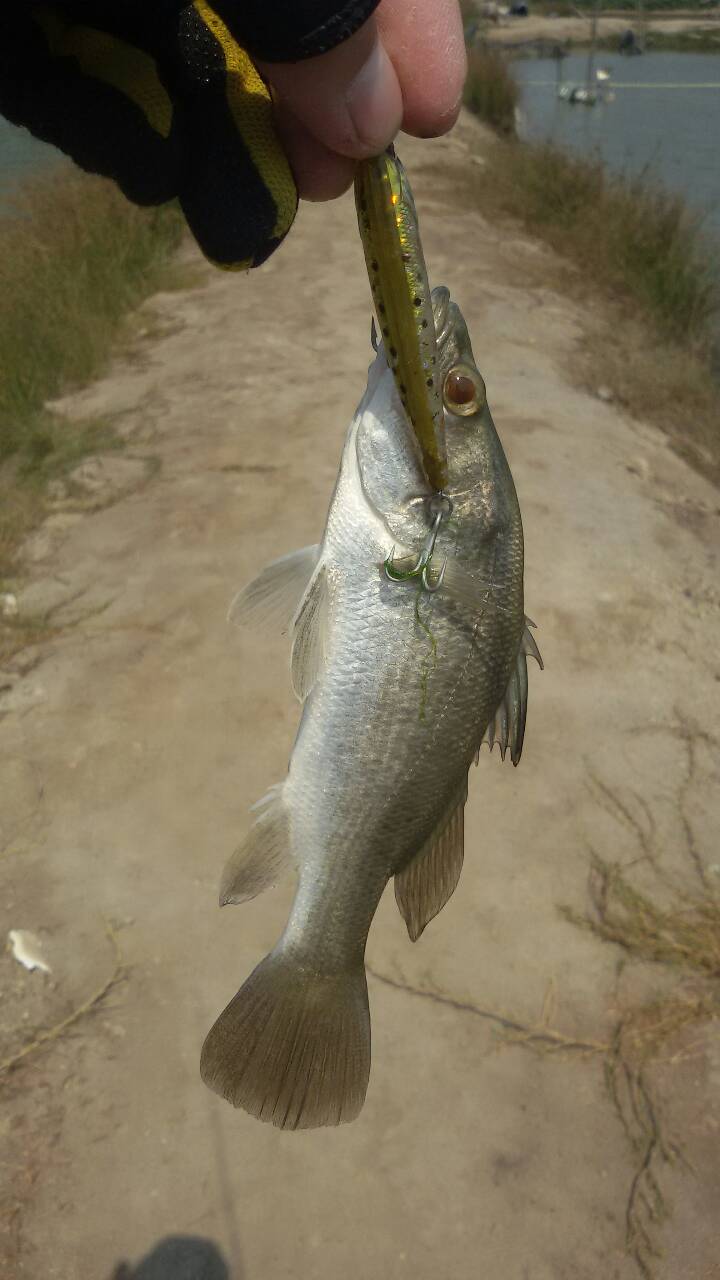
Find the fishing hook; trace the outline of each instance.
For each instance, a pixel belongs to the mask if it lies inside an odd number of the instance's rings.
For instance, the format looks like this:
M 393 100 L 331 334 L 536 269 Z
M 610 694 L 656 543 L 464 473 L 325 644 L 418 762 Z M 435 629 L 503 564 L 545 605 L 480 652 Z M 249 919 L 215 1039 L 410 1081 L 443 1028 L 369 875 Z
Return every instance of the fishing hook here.
M 384 564 L 385 574 L 389 581 L 401 582 L 420 577 L 423 590 L 431 593 L 436 592 L 442 584 L 447 566 L 447 557 L 436 579 L 432 583 L 429 576 L 430 563 L 433 555 L 438 534 L 443 520 L 452 516 L 453 503 L 446 495 L 439 493 L 433 496 L 429 504 L 432 523 L 421 550 L 413 567 L 408 570 L 400 570 L 394 566 L 394 545 Z

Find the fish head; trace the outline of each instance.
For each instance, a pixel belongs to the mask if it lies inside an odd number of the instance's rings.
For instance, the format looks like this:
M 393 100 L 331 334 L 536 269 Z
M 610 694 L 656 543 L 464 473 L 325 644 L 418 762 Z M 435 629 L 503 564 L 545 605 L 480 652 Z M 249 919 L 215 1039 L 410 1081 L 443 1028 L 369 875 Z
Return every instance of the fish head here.
M 452 523 L 462 543 L 466 535 L 476 546 L 478 537 L 489 536 L 517 519 L 517 501 L 510 473 L 487 403 L 485 383 L 477 367 L 465 319 L 445 286 L 436 287 L 431 293 L 437 341 L 438 376 L 441 380 L 449 478 L 444 491 L 454 504 Z M 357 416 L 356 445 L 360 476 L 366 499 L 383 518 L 397 542 L 414 546 L 427 530 L 431 498 L 435 495 L 425 476 L 415 434 L 403 408 L 380 343 L 375 363 L 371 366 L 368 387 Z
M 487 402 L 485 383 L 475 361 L 468 329 L 460 308 L 451 298 L 448 289 L 442 286 L 433 289 L 433 311 L 436 328 L 439 371 L 442 393 L 449 476 L 446 491 L 451 498 L 459 498 L 482 483 L 491 469 L 488 447 L 496 437 Z

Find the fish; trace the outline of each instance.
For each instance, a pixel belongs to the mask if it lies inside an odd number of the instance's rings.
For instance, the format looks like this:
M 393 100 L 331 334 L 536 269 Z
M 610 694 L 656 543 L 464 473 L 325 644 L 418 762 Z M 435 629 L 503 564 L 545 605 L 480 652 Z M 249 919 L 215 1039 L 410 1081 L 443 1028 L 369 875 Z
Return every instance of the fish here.
M 431 294 L 448 446 L 447 493 L 453 512 L 440 523 L 432 554 L 443 560 L 442 582 L 432 591 L 417 576 L 392 580 L 385 563 L 410 564 L 433 530 L 435 493 L 423 471 L 414 433 L 403 408 L 381 343 L 369 371 L 367 387 L 348 432 L 321 542 L 276 560 L 242 590 L 230 609 L 231 620 L 292 630 L 292 686 L 304 706 L 286 777 L 259 802 L 249 834 L 229 860 L 221 880 L 220 905 L 250 901 L 293 866 L 298 880 L 283 936 L 240 988 L 207 1034 L 201 1053 L 201 1077 L 211 1089 L 251 1115 L 285 1129 L 305 1129 L 351 1122 L 363 1108 L 370 1072 L 370 1020 L 364 956 L 369 927 L 389 880 L 411 939 L 416 940 L 453 894 L 461 872 L 468 772 L 484 741 L 518 764 L 523 746 L 528 694 L 527 656 L 543 663 L 524 611 L 522 521 L 512 476 L 492 418 L 462 312 L 442 285 Z
M 358 163 L 354 187 L 358 223 L 377 318 L 386 354 L 401 400 L 416 435 L 421 452 L 424 471 L 432 487 L 441 492 L 448 477 L 443 409 L 431 296 L 414 198 L 407 175 L 392 146 L 386 152 Z

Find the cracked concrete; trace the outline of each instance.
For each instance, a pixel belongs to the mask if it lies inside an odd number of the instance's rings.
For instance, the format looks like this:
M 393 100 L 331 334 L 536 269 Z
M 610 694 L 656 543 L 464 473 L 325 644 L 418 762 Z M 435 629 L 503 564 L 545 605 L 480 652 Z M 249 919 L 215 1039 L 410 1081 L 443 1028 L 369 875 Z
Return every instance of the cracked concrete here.
M 196 288 L 148 304 L 156 323 L 140 358 L 125 352 L 106 376 L 69 403 L 71 413 L 130 412 L 151 427 L 159 468 L 140 489 L 91 514 L 59 512 L 31 540 L 24 600 L 64 583 L 78 615 L 13 663 L 1 685 L 0 906 L 3 928 L 31 928 L 62 961 L 51 982 L 0 955 L 3 1058 L 79 1009 L 115 970 L 104 922 L 112 922 L 127 975 L 102 1002 L 8 1075 L 2 1119 L 5 1233 L 0 1271 L 16 1280 L 109 1280 L 121 1262 L 178 1254 L 168 1237 L 194 1237 L 233 1280 L 485 1277 L 489 1280 L 634 1280 L 641 1272 L 626 1246 L 626 1211 L 639 1160 L 604 1086 L 603 1054 L 628 1003 L 669 993 L 675 976 L 627 955 L 559 915 L 559 904 L 587 912 L 590 848 L 655 887 L 656 867 L 697 891 L 687 832 L 707 879 L 714 884 L 718 749 L 709 736 L 718 720 L 716 492 L 672 453 L 661 434 L 572 384 L 572 355 L 583 334 L 583 310 L 552 291 L 553 261 L 543 248 L 493 225 L 455 201 L 447 178 L 483 136 L 467 121 L 447 141 L 402 144 L 417 194 L 431 279 L 446 282 L 462 305 L 520 494 L 527 540 L 527 610 L 535 620 L 547 670 L 531 673 L 528 736 L 518 771 L 485 754 L 471 776 L 464 872 L 456 895 L 414 948 L 387 893 L 369 938 L 374 1067 L 365 1111 L 342 1130 L 284 1135 L 233 1111 L 201 1086 L 198 1048 L 214 1017 L 281 930 L 292 889 L 288 883 L 244 908 L 216 909 L 219 869 L 248 822 L 247 809 L 284 772 L 298 714 L 289 686 L 287 642 L 230 631 L 224 615 L 235 590 L 270 558 L 318 538 L 346 428 L 363 388 L 370 354 L 368 290 L 351 201 L 303 209 L 289 241 L 267 265 L 247 278 L 209 272 Z M 658 1280 L 705 1280 L 718 1275 L 717 1022 L 705 1021 L 688 1044 L 671 1044 L 654 1077 L 670 1139 L 686 1144 L 695 1175 L 670 1165 L 660 1174 L 673 1214 L 649 1227 L 663 1254 L 652 1262 Z M 550 1052 L 530 1052 L 533 1033 Z

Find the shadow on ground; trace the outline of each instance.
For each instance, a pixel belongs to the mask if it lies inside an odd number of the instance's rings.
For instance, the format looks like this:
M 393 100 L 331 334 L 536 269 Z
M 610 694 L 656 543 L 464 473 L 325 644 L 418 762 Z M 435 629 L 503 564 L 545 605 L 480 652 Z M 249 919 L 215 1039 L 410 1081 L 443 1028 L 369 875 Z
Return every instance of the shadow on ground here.
M 218 1247 L 210 1240 L 193 1236 L 171 1236 L 161 1240 L 135 1267 L 124 1261 L 115 1267 L 110 1280 L 230 1280 L 230 1271 Z

